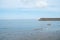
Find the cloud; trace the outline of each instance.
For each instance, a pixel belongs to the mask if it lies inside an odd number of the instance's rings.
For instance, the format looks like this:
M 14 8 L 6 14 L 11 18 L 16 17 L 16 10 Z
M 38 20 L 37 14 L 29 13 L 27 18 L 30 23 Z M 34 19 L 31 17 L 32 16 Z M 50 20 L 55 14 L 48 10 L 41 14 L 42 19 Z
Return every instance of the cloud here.
M 38 8 L 47 7 L 47 0 L 2 0 L 0 4 L 0 8 Z
M 18 8 L 38 8 L 47 7 L 47 1 L 45 0 L 18 0 Z
M 30 11 L 30 9 L 33 10 L 31 9 L 35 10 L 37 7 L 39 9 L 40 7 L 40 11 L 41 10 L 54 11 L 59 11 L 60 9 L 60 4 L 59 0 L 55 1 L 57 0 L 0 0 L 0 8 L 9 8 L 7 9 L 11 8 L 15 9 L 19 8 L 17 9 L 21 8 L 20 9 L 22 8 L 26 10 L 25 8 L 28 8 Z M 27 9 L 27 11 L 28 11 L 28 10 Z
M 1 0 L 0 7 L 1 8 L 16 8 L 17 6 L 17 0 Z

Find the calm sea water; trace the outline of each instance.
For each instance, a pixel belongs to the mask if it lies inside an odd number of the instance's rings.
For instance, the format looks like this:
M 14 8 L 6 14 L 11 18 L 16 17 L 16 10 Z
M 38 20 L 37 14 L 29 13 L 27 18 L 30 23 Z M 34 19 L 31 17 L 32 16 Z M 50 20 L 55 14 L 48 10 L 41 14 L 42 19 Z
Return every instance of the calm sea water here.
M 0 40 L 60 40 L 60 21 L 45 21 L 31 20 L 0 20 Z M 49 25 L 50 24 L 52 25 Z

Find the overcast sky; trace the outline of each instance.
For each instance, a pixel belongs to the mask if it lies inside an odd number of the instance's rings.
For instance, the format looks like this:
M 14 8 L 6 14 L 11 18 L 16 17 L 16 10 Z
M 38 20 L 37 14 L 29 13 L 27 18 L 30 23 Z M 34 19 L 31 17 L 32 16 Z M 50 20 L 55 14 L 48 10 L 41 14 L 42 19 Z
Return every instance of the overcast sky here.
M 60 17 L 60 0 L 0 0 L 0 19 L 37 19 L 41 17 Z

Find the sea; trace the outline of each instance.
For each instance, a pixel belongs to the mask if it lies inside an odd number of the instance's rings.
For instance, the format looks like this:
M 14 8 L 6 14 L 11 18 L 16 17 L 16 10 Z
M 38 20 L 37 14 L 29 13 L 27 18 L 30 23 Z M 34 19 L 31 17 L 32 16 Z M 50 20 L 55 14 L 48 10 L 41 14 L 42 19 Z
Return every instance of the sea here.
M 15 19 L 11 20 L 13 19 L 8 20 L 10 19 L 6 20 L 0 20 L 0 40 L 60 40 L 60 21 L 40 21 L 33 19 L 18 19 L 20 20 Z

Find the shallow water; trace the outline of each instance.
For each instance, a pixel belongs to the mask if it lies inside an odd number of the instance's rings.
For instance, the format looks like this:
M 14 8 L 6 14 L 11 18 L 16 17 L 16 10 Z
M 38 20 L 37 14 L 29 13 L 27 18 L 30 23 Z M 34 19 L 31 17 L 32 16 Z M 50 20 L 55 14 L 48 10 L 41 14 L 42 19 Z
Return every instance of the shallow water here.
M 33 20 L 0 20 L 0 40 L 60 40 L 60 21 L 49 21 L 51 22 L 47 21 L 43 21 Z M 47 25 L 50 24 L 52 25 Z

